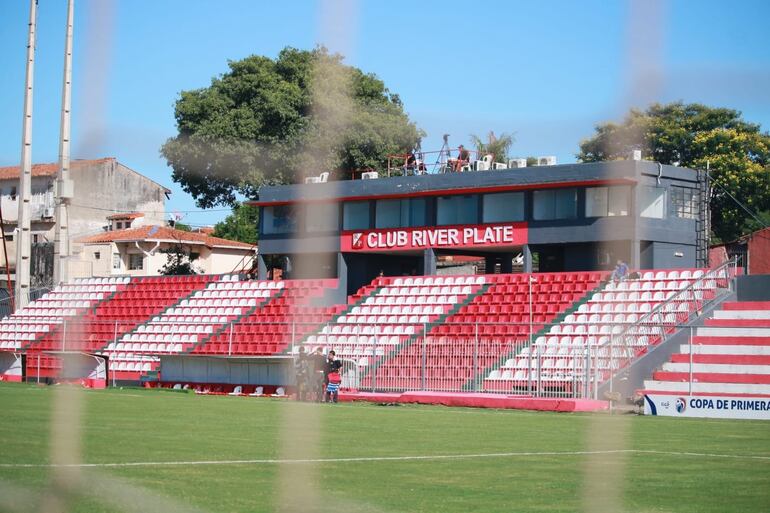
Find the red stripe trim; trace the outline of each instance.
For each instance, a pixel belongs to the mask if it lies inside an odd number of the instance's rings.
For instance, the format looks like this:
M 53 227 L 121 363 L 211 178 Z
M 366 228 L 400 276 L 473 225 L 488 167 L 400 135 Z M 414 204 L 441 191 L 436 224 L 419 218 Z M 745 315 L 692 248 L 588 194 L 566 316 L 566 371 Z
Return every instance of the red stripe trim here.
M 770 319 L 706 319 L 705 326 L 722 327 L 747 327 L 770 328 Z
M 745 302 L 728 302 L 723 304 L 722 307 L 723 310 L 770 310 L 770 302 L 766 301 L 749 301 Z
M 683 394 L 687 396 L 698 397 L 736 397 L 759 398 L 770 398 L 770 394 L 758 394 L 736 393 L 726 393 L 704 392 L 696 392 L 689 394 L 685 392 L 666 391 L 650 389 L 636 390 L 636 394 L 661 395 L 665 395 L 669 396 L 676 395 L 681 395 Z
M 733 384 L 770 384 L 770 374 L 710 373 L 692 373 L 692 380 L 702 384 L 712 383 Z M 685 372 L 674 372 L 660 371 L 653 373 L 653 379 L 657 381 L 680 382 L 688 382 L 690 377 L 689 373 Z
M 363 195 L 334 198 L 335 202 L 384 199 L 406 198 L 415 197 L 428 197 L 482 193 L 533 190 L 601 185 L 624 185 L 635 184 L 636 180 L 626 179 L 605 179 L 603 180 L 587 180 L 571 182 L 507 185 L 503 185 L 484 187 L 474 187 L 462 189 L 447 189 L 423 191 L 377 195 Z M 253 206 L 273 206 L 303 203 L 327 203 L 326 199 L 300 199 L 291 201 L 247 201 L 246 204 Z
M 723 337 L 719 336 L 696 336 L 692 338 L 693 344 L 704 345 L 760 345 L 758 346 L 770 345 L 770 337 L 752 336 L 727 336 Z
M 756 355 L 713 354 L 694 354 L 692 359 L 693 363 L 704 364 L 721 364 L 744 365 L 770 365 L 770 356 Z M 690 363 L 690 354 L 673 354 L 671 358 L 671 363 Z

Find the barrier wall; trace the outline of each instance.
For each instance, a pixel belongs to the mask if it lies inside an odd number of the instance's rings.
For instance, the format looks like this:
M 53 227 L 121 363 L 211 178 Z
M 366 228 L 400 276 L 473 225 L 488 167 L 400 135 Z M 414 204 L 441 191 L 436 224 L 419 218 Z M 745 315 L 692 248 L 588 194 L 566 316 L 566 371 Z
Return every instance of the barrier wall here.
M 160 380 L 167 382 L 204 383 L 216 383 L 246 385 L 266 385 L 285 386 L 294 384 L 293 359 L 289 357 L 223 357 L 179 355 L 161 355 L 160 360 Z

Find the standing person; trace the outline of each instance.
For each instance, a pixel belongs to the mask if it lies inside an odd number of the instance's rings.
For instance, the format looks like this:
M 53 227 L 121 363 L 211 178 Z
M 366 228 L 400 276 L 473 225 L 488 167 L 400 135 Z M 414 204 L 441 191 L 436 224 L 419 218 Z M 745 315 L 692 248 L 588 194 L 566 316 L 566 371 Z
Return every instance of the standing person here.
M 297 389 L 297 400 L 302 401 L 307 400 L 308 387 L 308 383 L 310 371 L 304 346 L 300 346 L 298 354 L 295 363 L 295 378 Z
M 339 386 L 341 382 L 341 378 L 339 372 L 342 366 L 342 362 L 336 359 L 336 354 L 334 350 L 329 351 L 325 366 L 325 380 L 324 387 L 325 391 L 324 396 L 324 402 L 337 402 Z
M 417 160 L 414 151 L 410 150 L 405 159 L 405 164 L 404 168 L 407 175 L 410 171 L 413 173 L 417 170 Z
M 323 354 L 323 351 L 321 347 L 317 347 L 315 352 L 312 356 L 312 363 L 311 367 L 313 371 L 313 377 L 311 386 L 312 396 L 310 399 L 320 402 L 324 396 L 326 380 L 325 381 L 326 371 L 326 359 Z

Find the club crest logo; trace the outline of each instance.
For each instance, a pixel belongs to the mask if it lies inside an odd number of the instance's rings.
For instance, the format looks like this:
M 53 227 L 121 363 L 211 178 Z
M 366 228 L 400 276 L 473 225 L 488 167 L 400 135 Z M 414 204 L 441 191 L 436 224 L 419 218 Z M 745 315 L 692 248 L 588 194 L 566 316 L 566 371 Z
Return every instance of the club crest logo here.
M 352 248 L 355 249 L 362 249 L 364 246 L 364 238 L 363 233 L 356 233 L 352 234 Z
M 681 397 L 676 399 L 675 407 L 676 411 L 681 414 L 685 412 L 687 408 L 686 401 L 686 399 Z

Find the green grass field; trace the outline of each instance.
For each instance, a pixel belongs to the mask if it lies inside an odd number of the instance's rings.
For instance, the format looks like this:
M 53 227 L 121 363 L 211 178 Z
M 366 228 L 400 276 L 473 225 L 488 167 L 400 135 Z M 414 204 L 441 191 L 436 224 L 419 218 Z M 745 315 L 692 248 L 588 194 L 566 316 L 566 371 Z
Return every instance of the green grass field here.
M 256 512 L 300 510 L 285 507 L 279 481 L 290 484 L 288 495 L 303 493 L 305 480 L 312 482 L 319 511 L 432 512 L 589 511 L 585 497 L 586 488 L 597 494 L 618 495 L 623 511 L 662 512 L 770 512 L 770 424 L 764 422 L 655 418 L 599 414 L 563 414 L 415 406 L 380 406 L 369 404 L 300 404 L 270 399 L 195 396 L 191 394 L 127 389 L 82 392 L 82 461 L 89 464 L 145 462 L 199 462 L 175 465 L 95 466 L 80 469 L 79 486 L 59 498 L 70 511 L 177 511 Z M 51 496 L 53 471 L 47 466 L 22 467 L 17 465 L 50 463 L 50 432 L 66 435 L 66 426 L 51 422 L 53 402 L 59 396 L 54 388 L 4 384 L 0 388 L 0 511 L 41 511 L 40 502 Z M 361 458 L 353 461 L 292 462 L 242 462 L 246 460 L 287 459 L 286 453 L 324 459 Z M 304 424 L 295 428 L 287 452 L 279 439 L 287 418 L 299 417 Z M 613 438 L 631 452 L 584 455 L 577 451 L 614 449 Z M 316 451 L 303 445 L 317 434 Z M 403 456 L 426 457 L 422 459 L 377 459 Z M 476 455 L 438 459 L 433 456 Z M 242 463 L 220 464 L 233 459 Z

